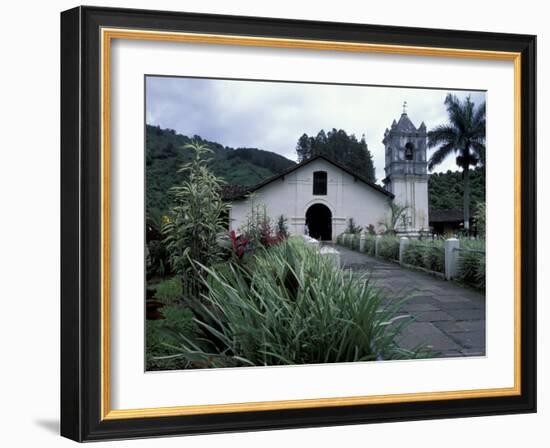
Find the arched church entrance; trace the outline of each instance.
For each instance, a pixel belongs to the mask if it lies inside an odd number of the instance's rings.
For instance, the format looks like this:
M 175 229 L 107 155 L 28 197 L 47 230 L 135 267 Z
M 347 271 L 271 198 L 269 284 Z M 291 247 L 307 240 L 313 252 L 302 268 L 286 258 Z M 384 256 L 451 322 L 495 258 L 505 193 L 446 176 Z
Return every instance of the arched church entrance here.
M 332 214 L 329 208 L 323 204 L 313 204 L 306 212 L 306 223 L 311 237 L 320 240 L 332 240 Z

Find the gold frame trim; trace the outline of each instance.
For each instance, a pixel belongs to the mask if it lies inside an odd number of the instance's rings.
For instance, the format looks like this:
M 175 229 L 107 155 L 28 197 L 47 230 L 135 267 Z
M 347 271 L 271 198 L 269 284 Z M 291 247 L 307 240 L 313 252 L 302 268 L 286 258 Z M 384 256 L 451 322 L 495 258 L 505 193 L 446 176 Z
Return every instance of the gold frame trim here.
M 521 394 L 521 193 L 521 53 L 460 49 L 311 40 L 168 32 L 149 31 L 129 29 L 101 28 L 101 212 L 101 374 L 101 420 L 109 420 L 258 411 L 296 409 L 421 401 L 513 396 Z M 447 57 L 513 61 L 514 65 L 514 251 L 515 258 L 514 265 L 514 387 L 499 388 L 400 394 L 254 402 L 115 410 L 110 408 L 111 389 L 110 346 L 110 53 L 112 39 L 122 39 L 247 46 L 372 53 L 438 57 Z

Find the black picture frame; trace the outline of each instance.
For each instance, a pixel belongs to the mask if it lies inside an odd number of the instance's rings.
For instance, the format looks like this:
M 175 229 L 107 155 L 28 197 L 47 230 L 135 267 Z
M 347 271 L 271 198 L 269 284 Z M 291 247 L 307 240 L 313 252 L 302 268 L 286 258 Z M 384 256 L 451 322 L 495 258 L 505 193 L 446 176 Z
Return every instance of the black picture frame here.
M 536 76 L 536 36 L 525 35 L 294 20 L 92 7 L 78 7 L 61 13 L 61 375 L 61 435 L 79 441 L 290 428 L 536 412 Z M 521 305 L 521 394 L 512 396 L 312 408 L 102 420 L 101 403 L 101 162 L 100 142 L 101 134 L 100 31 L 102 27 L 296 39 L 371 43 L 421 47 L 516 52 L 521 54 Z

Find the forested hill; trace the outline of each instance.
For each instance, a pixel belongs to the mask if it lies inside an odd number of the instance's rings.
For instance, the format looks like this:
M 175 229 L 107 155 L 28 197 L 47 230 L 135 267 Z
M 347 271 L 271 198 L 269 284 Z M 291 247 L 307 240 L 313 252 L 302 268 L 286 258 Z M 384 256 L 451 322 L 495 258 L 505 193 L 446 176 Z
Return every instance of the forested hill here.
M 178 134 L 173 130 L 147 125 L 146 133 L 147 208 L 149 213 L 156 210 L 164 215 L 170 205 L 169 188 L 182 181 L 182 174 L 177 172 L 181 165 L 189 161 L 193 153 L 182 147 L 194 140 L 205 144 L 214 151 L 211 157 L 210 168 L 217 175 L 221 177 L 230 185 L 252 186 L 269 177 L 279 173 L 292 166 L 296 163 L 275 153 L 255 148 L 233 148 L 224 146 L 218 143 L 205 140 L 198 136 L 190 137 Z
M 461 171 L 448 171 L 445 173 L 435 173 L 430 175 L 428 184 L 429 204 L 430 209 L 437 210 L 463 209 L 463 180 Z M 478 202 L 485 202 L 485 170 L 480 167 L 470 171 L 470 208 L 472 212 L 476 210 Z

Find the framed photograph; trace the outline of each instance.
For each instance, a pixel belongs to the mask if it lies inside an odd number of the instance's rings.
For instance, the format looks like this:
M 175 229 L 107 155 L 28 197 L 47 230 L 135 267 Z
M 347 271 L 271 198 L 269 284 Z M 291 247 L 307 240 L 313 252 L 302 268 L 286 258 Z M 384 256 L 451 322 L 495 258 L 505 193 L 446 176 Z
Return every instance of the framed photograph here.
M 89 7 L 79 7 L 61 13 L 61 274 L 61 434 L 78 441 L 536 412 L 536 121 L 535 36 Z

